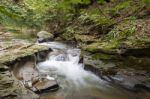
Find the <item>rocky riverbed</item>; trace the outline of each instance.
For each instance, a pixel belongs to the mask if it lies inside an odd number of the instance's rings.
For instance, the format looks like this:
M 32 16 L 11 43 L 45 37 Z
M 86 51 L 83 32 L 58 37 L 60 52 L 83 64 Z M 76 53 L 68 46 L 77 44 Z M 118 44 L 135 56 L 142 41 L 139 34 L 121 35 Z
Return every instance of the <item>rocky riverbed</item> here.
M 48 75 L 40 75 L 40 74 L 36 67 L 36 63 L 39 62 L 45 61 L 48 55 L 53 55 L 51 56 L 58 54 L 58 56 L 63 53 L 65 52 L 57 51 L 54 53 L 48 53 L 52 51 L 50 47 L 46 47 L 45 44 L 32 43 L 27 40 L 17 39 L 19 38 L 14 38 L 12 34 L 6 33 L 1 33 L 0 52 L 0 84 L 1 82 L 0 89 L 0 97 L 4 99 L 36 99 L 40 98 L 38 94 L 40 94 L 44 92 L 51 91 L 51 89 L 57 90 L 59 86 L 58 85 L 56 81 L 50 81 L 47 79 L 53 79 L 46 76 Z M 103 51 L 97 52 L 98 51 L 90 53 L 84 50 L 81 54 L 80 62 L 85 64 L 85 69 L 89 71 L 91 71 L 97 75 L 103 80 L 107 82 L 112 86 L 120 87 L 124 89 L 122 90 L 127 90 L 133 92 L 143 93 L 147 92 L 145 98 L 141 95 L 141 99 L 145 99 L 150 95 L 148 94 L 147 94 L 150 90 L 150 81 L 149 68 L 148 66 L 150 65 L 149 60 L 149 54 L 143 54 L 143 52 L 145 52 L 146 53 L 148 49 L 144 49 L 144 51 L 139 50 L 140 49 L 125 49 L 127 50 L 123 54 L 115 53 L 113 55 L 112 51 L 109 53 Z M 38 40 L 37 41 L 41 42 L 45 42 L 53 40 L 53 36 L 49 35 L 51 37 L 43 36 L 44 35 L 49 33 L 45 31 L 40 31 L 38 36 Z M 51 47 L 57 47 L 58 42 L 51 45 L 50 43 L 49 43 Z M 140 53 L 142 53 L 138 55 L 133 53 L 135 51 Z M 51 95 L 47 97 L 51 97 L 53 95 Z M 139 55 L 144 55 L 144 58 L 143 56 Z M 56 44 L 55 46 L 53 45 Z M 60 46 L 63 47 L 65 46 Z

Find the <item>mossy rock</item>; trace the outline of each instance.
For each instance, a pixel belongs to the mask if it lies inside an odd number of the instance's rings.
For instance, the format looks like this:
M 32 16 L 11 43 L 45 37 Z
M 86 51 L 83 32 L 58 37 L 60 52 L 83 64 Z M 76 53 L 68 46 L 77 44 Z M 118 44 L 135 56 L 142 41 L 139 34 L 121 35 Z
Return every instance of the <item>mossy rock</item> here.
M 54 39 L 54 35 L 53 34 L 46 31 L 41 31 L 37 33 L 37 37 L 39 42 L 48 41 L 50 41 Z
M 16 59 L 23 58 L 23 57 L 33 55 L 33 54 L 38 52 L 40 51 L 44 51 L 48 50 L 48 47 L 36 44 L 31 43 L 21 42 L 21 39 L 20 42 L 12 42 L 14 41 L 8 42 L 3 42 L 3 44 L 1 43 L 3 45 L 1 49 L 0 50 L 0 54 L 1 52 L 0 57 L 0 63 L 5 63 L 15 61 Z M 6 45 L 7 43 L 7 47 Z
M 39 38 L 48 39 L 49 38 L 53 38 L 54 37 L 53 34 L 46 31 L 41 31 L 37 33 L 37 35 Z
M 118 59 L 120 58 L 116 55 L 111 55 L 103 53 L 94 53 L 96 54 L 92 54 L 92 59 L 95 60 L 113 60 Z
M 115 43 L 111 43 L 113 44 L 106 42 L 96 42 L 88 45 L 86 45 L 82 46 L 82 49 L 87 51 L 90 52 L 94 53 L 101 52 L 111 54 L 116 54 L 117 52 L 116 48 L 115 50 L 116 46 L 119 46 Z

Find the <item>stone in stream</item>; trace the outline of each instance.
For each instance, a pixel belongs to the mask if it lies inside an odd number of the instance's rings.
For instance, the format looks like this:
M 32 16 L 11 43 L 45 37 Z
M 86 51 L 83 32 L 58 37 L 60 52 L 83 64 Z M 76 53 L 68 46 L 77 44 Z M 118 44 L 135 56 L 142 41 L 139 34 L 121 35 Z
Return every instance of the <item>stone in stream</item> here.
M 41 31 L 37 33 L 37 39 L 39 40 L 36 40 L 40 43 L 50 41 L 52 41 L 54 37 L 54 35 L 46 31 Z
M 59 86 L 57 82 L 55 81 L 57 80 L 51 80 L 44 78 L 44 80 L 43 78 L 41 82 L 40 80 L 38 81 L 34 84 L 33 85 L 32 89 L 31 87 L 30 89 L 36 93 L 43 93 L 51 91 L 55 91 L 58 90 Z

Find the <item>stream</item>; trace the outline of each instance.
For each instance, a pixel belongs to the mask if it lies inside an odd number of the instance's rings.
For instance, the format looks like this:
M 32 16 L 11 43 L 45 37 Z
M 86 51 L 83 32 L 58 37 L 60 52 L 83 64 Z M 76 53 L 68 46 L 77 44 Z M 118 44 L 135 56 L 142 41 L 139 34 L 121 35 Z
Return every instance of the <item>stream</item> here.
M 55 79 L 59 86 L 59 88 L 57 91 L 49 92 L 45 92 L 38 95 L 40 95 L 40 99 L 149 99 L 150 95 L 149 93 L 138 93 L 127 90 L 124 89 L 118 86 L 111 84 L 108 82 L 101 79 L 93 73 L 90 71 L 84 70 L 84 63 L 80 62 L 81 56 L 81 50 L 72 46 L 73 45 L 67 45 L 62 43 L 54 42 L 49 42 L 47 43 L 40 43 L 43 45 L 47 46 L 52 49 L 47 58 L 46 61 L 37 63 L 37 67 L 36 65 L 38 72 L 42 75 L 46 75 L 46 78 L 50 80 L 51 80 Z

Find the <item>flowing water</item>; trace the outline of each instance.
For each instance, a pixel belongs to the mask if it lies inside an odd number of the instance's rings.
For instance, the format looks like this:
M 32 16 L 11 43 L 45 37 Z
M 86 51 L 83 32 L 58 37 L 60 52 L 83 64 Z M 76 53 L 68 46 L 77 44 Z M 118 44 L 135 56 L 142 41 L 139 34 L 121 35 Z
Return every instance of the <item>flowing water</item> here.
M 80 63 L 79 64 L 80 57 L 80 53 L 81 53 L 80 49 L 74 48 L 71 47 L 64 44 L 59 43 L 55 42 L 51 42 L 47 43 L 43 43 L 43 45 L 49 46 L 53 51 L 49 53 L 49 55 L 46 61 L 37 64 L 37 67 L 40 73 L 46 74 L 50 76 L 55 78 L 60 86 L 60 88 L 57 92 L 53 92 L 41 94 L 41 99 L 148 99 L 149 95 L 145 94 L 132 93 L 132 92 L 125 90 L 116 86 L 113 86 L 108 83 L 107 82 L 102 80 L 91 72 L 89 71 L 84 70 L 84 64 Z

